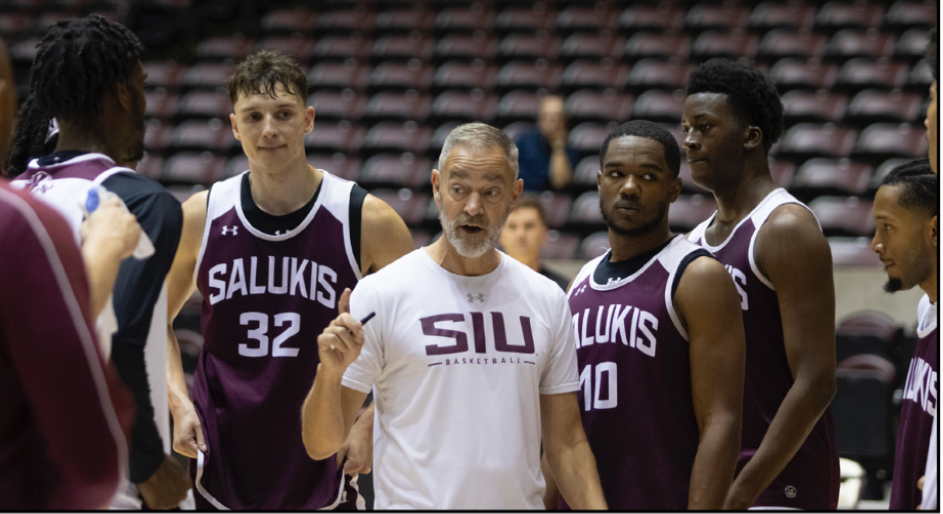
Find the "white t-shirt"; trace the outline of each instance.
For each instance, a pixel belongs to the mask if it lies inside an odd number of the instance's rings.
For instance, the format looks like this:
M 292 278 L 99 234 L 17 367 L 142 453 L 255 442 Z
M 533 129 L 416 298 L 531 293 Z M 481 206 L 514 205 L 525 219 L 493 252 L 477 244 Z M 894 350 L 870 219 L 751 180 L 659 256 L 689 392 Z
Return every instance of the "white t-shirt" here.
M 365 344 L 359 357 L 346 371 L 342 385 L 365 393 L 373 388 L 376 406 L 374 462 L 375 505 L 376 509 L 543 509 L 542 496 L 545 485 L 540 469 L 540 395 L 575 392 L 579 389 L 575 343 L 568 301 L 558 285 L 501 252 L 499 266 L 486 276 L 468 277 L 450 273 L 434 262 L 424 249 L 417 250 L 359 282 L 351 298 L 351 314 L 359 320 L 373 310 L 377 316 L 364 326 Z

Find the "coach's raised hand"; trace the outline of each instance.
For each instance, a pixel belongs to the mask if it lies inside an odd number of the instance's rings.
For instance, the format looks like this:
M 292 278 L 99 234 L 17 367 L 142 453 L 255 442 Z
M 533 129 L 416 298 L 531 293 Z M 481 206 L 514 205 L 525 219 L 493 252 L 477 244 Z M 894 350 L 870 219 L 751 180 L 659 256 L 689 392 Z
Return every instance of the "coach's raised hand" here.
M 339 379 L 350 364 L 356 360 L 364 343 L 364 335 L 361 322 L 355 319 L 350 313 L 349 303 L 351 292 L 349 288 L 344 290 L 338 302 L 339 314 L 322 333 L 317 339 L 320 359 L 319 373 L 328 373 Z

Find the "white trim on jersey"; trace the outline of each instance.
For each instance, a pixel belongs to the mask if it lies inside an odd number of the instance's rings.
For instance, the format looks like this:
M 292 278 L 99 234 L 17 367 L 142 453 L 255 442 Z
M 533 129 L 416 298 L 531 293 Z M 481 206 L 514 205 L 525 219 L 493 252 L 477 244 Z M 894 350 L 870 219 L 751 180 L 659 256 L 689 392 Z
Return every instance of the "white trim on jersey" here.
M 777 188 L 766 197 L 748 217 L 753 221 L 755 229 L 748 248 L 748 258 L 750 263 L 751 269 L 756 277 L 771 290 L 775 291 L 775 288 L 767 276 L 761 272 L 756 262 L 755 255 L 755 243 L 760 230 L 772 213 L 782 205 L 790 204 L 794 204 L 802 206 L 810 212 L 816 220 L 820 233 L 822 230 L 821 225 L 814 213 L 810 208 L 798 200 L 793 196 L 781 188 Z
M 231 510 L 220 502 L 207 491 L 205 489 L 202 484 L 202 478 L 205 458 L 203 452 L 197 449 L 198 454 L 197 463 L 197 468 L 195 482 L 198 492 L 217 509 L 226 511 Z
M 5 201 L 19 212 L 29 224 L 41 245 L 51 268 L 76 331 L 80 339 L 99 399 L 99 403 L 117 448 L 119 476 L 126 476 L 128 472 L 128 451 L 126 442 L 112 402 L 94 340 L 86 324 L 66 273 L 52 240 L 38 216 L 27 202 L 15 194 L 0 189 L 0 200 Z
M 665 293 L 665 300 L 669 316 L 678 332 L 685 340 L 689 342 L 689 335 L 680 320 L 673 303 L 672 287 L 680 264 L 691 252 L 704 249 L 689 241 L 682 236 L 676 237 L 675 240 L 665 250 L 672 249 L 672 251 L 664 252 L 653 260 L 658 260 L 662 267 L 669 272 L 669 276 L 666 282 Z M 675 248 L 680 245 L 686 245 L 690 247 L 686 250 L 680 247 L 675 250 Z
M 33 169 L 37 169 L 41 167 L 48 168 L 52 168 L 69 165 L 73 165 L 82 162 L 101 159 L 106 160 L 114 164 L 116 162 L 111 158 L 104 154 L 96 152 L 92 152 L 80 155 L 62 162 L 56 163 L 49 166 L 40 166 L 38 163 L 38 159 L 31 160 L 28 164 L 28 168 Z M 134 171 L 127 168 L 124 168 L 132 172 Z

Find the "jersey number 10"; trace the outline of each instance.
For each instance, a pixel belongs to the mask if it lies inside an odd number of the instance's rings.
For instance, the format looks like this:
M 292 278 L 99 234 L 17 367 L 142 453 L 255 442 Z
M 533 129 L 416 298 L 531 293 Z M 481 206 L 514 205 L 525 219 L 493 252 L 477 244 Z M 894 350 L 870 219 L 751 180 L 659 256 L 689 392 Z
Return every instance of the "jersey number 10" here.
M 266 357 L 269 353 L 269 338 L 267 334 L 269 325 L 269 315 L 261 312 L 245 312 L 240 315 L 240 325 L 246 326 L 254 322 L 257 327 L 248 329 L 248 337 L 258 342 L 258 347 L 251 347 L 246 343 L 240 343 L 238 347 L 239 355 L 249 357 Z M 272 341 L 272 347 L 271 356 L 276 357 L 298 357 L 299 348 L 286 347 L 282 346 L 289 338 L 300 331 L 300 314 L 291 312 L 274 314 L 274 326 L 281 327 L 287 323 L 287 328 Z
M 593 371 L 593 364 L 586 365 L 580 374 L 579 379 L 583 395 L 584 410 L 589 411 L 593 409 L 611 409 L 616 407 L 618 403 L 618 387 L 617 366 L 615 362 L 603 362 L 595 365 L 595 375 Z M 602 390 L 605 385 L 606 390 L 604 395 Z

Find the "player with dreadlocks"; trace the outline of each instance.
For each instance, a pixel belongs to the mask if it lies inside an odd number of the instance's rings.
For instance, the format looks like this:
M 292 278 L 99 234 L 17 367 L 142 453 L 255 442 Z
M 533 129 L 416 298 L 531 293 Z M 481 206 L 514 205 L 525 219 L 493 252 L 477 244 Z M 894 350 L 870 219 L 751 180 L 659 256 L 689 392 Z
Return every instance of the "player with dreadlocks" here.
M 89 193 L 100 186 L 121 198 L 157 250 L 149 258 L 124 260 L 112 291 L 115 332 L 111 340 L 111 357 L 122 379 L 134 395 L 137 407 L 130 456 L 130 483 L 121 489 L 112 506 L 123 508 L 140 508 L 142 499 L 150 509 L 174 508 L 185 498 L 190 482 L 183 468 L 171 457 L 166 374 L 166 290 L 164 282 L 179 241 L 182 222 L 181 205 L 157 183 L 115 163 L 136 161 L 143 155 L 145 97 L 143 88 L 146 77 L 140 58 L 144 48 L 128 28 L 96 15 L 59 22 L 50 28 L 39 44 L 31 73 L 30 89 L 35 98 L 35 115 L 23 121 L 39 131 L 37 120 L 56 118 L 60 130 L 53 153 L 33 159 L 14 183 L 57 208 L 77 233 Z M 30 136 L 28 127 L 24 127 L 19 140 Z
M 771 507 L 817 510 L 836 509 L 839 485 L 839 464 L 829 406 L 836 389 L 834 322 L 835 301 L 830 247 L 813 213 L 771 180 L 768 158 L 770 148 L 783 132 L 783 107 L 774 83 L 751 65 L 716 58 L 697 67 L 689 78 L 681 125 L 693 180 L 712 191 L 719 209 L 691 232 L 688 238 L 711 251 L 728 269 L 740 294 L 747 348 L 740 459 L 737 475 L 725 501 L 725 508 Z

